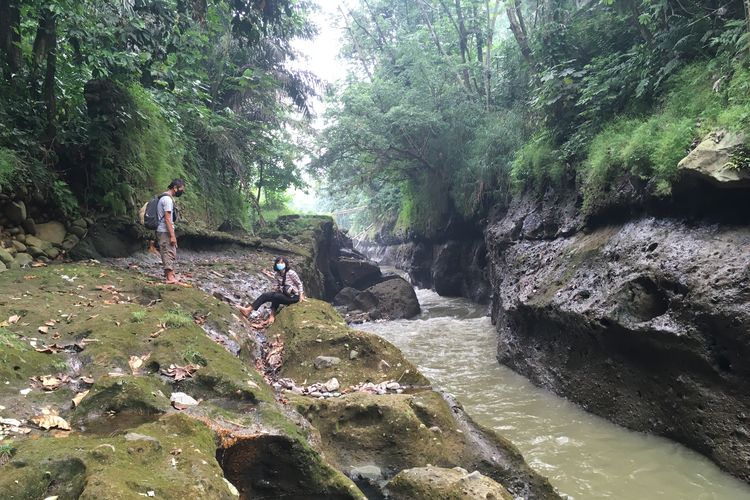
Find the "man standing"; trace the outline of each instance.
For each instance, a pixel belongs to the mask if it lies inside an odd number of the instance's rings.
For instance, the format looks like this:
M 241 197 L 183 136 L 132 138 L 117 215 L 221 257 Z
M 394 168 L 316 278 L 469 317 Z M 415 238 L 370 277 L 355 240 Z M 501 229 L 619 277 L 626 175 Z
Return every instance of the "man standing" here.
M 167 191 L 160 196 L 157 206 L 158 225 L 156 231 L 158 244 L 163 265 L 166 282 L 168 284 L 181 284 L 176 277 L 174 272 L 176 260 L 177 242 L 174 225 L 177 220 L 177 210 L 174 204 L 174 197 L 181 197 L 185 190 L 185 182 L 181 179 L 174 179 L 170 184 Z

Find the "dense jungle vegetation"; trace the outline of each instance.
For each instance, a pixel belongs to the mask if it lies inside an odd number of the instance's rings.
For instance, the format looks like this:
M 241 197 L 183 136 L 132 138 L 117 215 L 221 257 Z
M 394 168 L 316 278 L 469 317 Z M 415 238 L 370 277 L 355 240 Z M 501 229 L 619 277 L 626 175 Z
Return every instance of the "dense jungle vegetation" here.
M 747 2 L 736 0 L 355 0 L 340 3 L 339 18 L 345 42 L 341 52 L 350 69 L 347 81 L 328 94 L 327 128 L 319 135 L 312 166 L 328 183 L 328 207 L 356 208 L 352 228 L 429 236 L 442 231 L 449 219 L 479 221 L 521 192 L 574 189 L 580 193 L 583 211 L 595 212 L 624 182 L 652 196 L 669 197 L 680 159 L 707 133 L 720 128 L 744 133 L 750 120 L 750 86 Z M 251 228 L 265 213 L 282 208 L 287 189 L 304 185 L 300 160 L 310 153 L 304 145 L 310 129 L 310 100 L 324 89 L 311 73 L 290 69 L 294 40 L 313 42 L 316 31 L 309 16 L 316 3 L 306 0 L 129 0 L 110 2 L 88 0 L 0 0 L 0 190 L 37 198 L 71 215 L 81 212 L 132 216 L 151 194 L 162 189 L 172 177 L 185 177 L 192 187 L 182 203 L 191 222 L 214 228 L 225 221 Z
M 750 125 L 750 73 L 748 69 L 748 2 L 730 0 L 358 0 L 350 10 L 341 10 L 348 42 L 342 54 L 352 67 L 348 81 L 334 94 L 317 166 L 329 172 L 331 201 L 337 206 L 364 207 L 353 220 L 353 228 L 430 236 L 440 232 L 448 219 L 481 221 L 492 207 L 503 206 L 515 195 L 526 190 L 576 189 L 586 212 L 596 211 L 624 181 L 653 197 L 669 197 L 679 161 L 707 133 L 719 128 L 745 133 Z
M 171 178 L 184 177 L 190 187 L 182 205 L 191 223 L 215 227 L 225 221 L 247 225 L 281 200 L 287 188 L 303 184 L 295 160 L 300 157 L 299 138 L 308 125 L 308 102 L 320 85 L 308 72 L 290 70 L 287 62 L 295 57 L 292 40 L 313 38 L 315 29 L 308 20 L 308 2 L 295 0 L 128 0 L 103 2 L 95 0 L 0 0 L 0 190 L 55 205 L 68 215 L 80 212 L 132 216 L 149 196 L 166 188 Z

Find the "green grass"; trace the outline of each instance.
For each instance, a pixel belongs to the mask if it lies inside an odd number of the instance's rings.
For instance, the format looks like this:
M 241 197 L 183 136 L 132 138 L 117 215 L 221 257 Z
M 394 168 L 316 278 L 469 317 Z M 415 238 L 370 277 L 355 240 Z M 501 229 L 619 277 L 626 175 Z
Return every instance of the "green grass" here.
M 147 315 L 147 311 L 135 311 L 130 314 L 132 315 L 131 316 L 130 321 L 133 323 L 142 323 L 145 319 Z
M 5 458 L 9 458 L 13 456 L 15 452 L 15 449 L 12 443 L 4 443 L 4 444 L 0 444 L 0 457 Z
M 208 362 L 203 355 L 192 347 L 187 347 L 182 354 L 183 359 L 187 362 L 190 363 L 203 366 L 207 366 Z
M 24 342 L 16 335 L 5 328 L 0 328 L 0 347 L 2 351 L 5 348 L 10 348 L 20 350 L 25 350 L 29 348 L 28 344 Z
M 555 149 L 549 136 L 545 133 L 540 133 L 524 145 L 517 153 L 511 165 L 510 176 L 512 185 L 515 191 L 519 191 L 528 186 L 543 187 L 549 183 L 559 184 L 563 178 L 565 166 L 560 159 L 560 154 Z
M 688 66 L 672 79 L 669 92 L 655 114 L 643 117 L 621 117 L 614 120 L 595 136 L 589 147 L 586 161 L 579 167 L 584 193 L 584 212 L 590 212 L 607 197 L 611 186 L 619 179 L 625 176 L 634 176 L 648 181 L 653 193 L 659 196 L 671 195 L 671 187 L 678 175 L 678 164 L 687 154 L 692 143 L 716 129 L 725 129 L 750 135 L 750 71 L 737 67 L 731 79 L 724 81 L 717 91 L 713 89 L 717 79 L 702 63 Z
M 169 310 L 165 315 L 161 317 L 161 322 L 165 324 L 168 327 L 177 328 L 191 326 L 194 322 L 193 318 L 188 314 L 178 309 Z

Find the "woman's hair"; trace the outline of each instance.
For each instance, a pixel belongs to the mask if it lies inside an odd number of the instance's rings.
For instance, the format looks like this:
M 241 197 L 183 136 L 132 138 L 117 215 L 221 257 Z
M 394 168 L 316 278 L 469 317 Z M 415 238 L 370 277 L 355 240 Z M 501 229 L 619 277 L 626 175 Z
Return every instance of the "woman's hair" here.
M 285 265 L 285 271 L 286 271 L 290 270 L 290 266 L 289 262 L 286 258 L 282 256 L 279 256 L 275 258 L 274 263 L 274 271 L 279 272 L 281 272 L 276 269 L 276 264 L 280 263 L 278 262 L 283 262 Z
M 175 179 L 169 184 L 168 189 L 178 188 L 186 186 L 185 185 L 185 181 L 181 179 L 177 178 L 179 179 Z

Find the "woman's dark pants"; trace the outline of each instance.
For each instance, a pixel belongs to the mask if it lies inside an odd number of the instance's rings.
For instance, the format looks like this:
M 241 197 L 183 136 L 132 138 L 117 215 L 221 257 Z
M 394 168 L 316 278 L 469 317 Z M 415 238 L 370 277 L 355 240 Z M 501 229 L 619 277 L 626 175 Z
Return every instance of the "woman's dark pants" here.
M 252 305 L 253 310 L 258 310 L 261 306 L 267 302 L 271 302 L 271 307 L 273 312 L 276 313 L 280 305 L 290 305 L 299 302 L 299 296 L 295 295 L 290 297 L 280 292 L 265 292 L 255 300 Z

